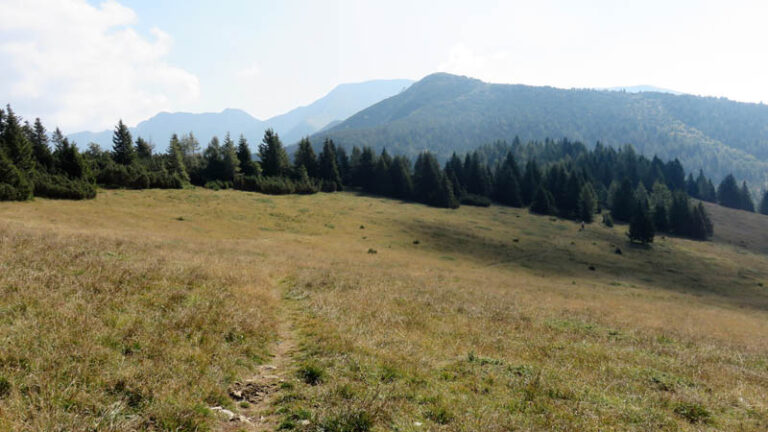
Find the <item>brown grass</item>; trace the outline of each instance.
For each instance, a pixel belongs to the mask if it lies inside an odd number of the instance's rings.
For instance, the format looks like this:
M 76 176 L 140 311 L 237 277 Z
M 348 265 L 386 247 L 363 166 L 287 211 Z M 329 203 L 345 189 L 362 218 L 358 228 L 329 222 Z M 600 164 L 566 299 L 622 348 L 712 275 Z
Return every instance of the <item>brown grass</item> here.
M 595 224 L 580 233 L 574 223 L 530 215 L 525 211 L 499 207 L 443 210 L 344 193 L 278 197 L 230 191 L 194 191 L 103 192 L 92 202 L 39 201 L 0 205 L 0 291 L 1 374 L 11 382 L 11 393 L 0 401 L 0 427 L 7 429 L 198 429 L 221 427 L 206 407 L 226 403 L 227 385 L 250 374 L 266 358 L 280 322 L 288 321 L 297 329 L 300 351 L 291 359 L 297 371 L 311 366 L 324 374 L 321 382 L 311 386 L 296 378 L 279 391 L 273 411 L 286 429 L 365 430 L 369 420 L 374 430 L 767 430 L 768 419 L 768 258 L 737 246 L 660 237 L 650 249 L 628 246 L 621 226 L 610 229 Z M 142 397 L 131 407 L 134 390 Z

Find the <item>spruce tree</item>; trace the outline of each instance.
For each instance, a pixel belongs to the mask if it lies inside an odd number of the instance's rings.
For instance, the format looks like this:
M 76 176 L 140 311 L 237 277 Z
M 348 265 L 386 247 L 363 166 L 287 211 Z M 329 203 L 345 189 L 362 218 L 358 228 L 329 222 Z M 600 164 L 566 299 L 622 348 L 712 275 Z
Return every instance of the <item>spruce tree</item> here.
M 258 150 L 258 155 L 260 159 L 262 172 L 264 176 L 273 176 L 278 177 L 287 175 L 290 167 L 288 156 L 280 140 L 278 134 L 271 128 L 265 131 L 264 136 Z
M 541 183 L 533 196 L 533 198 L 530 207 L 531 212 L 543 215 L 552 215 L 556 213 L 556 209 L 553 195 Z
M 376 157 L 371 147 L 364 147 L 360 155 L 358 164 L 355 169 L 353 177 L 357 186 L 361 187 L 366 191 L 372 192 L 374 189 L 374 179 L 373 175 L 376 162 Z
M 181 144 L 176 134 L 173 134 L 170 140 L 167 155 L 167 168 L 170 174 L 178 177 L 184 183 L 188 183 L 190 179 L 184 163 L 184 156 Z
M 628 235 L 629 239 L 634 242 L 639 242 L 643 244 L 652 243 L 655 235 L 655 228 L 647 205 L 638 202 L 631 218 Z
M 390 174 L 390 167 L 392 160 L 384 148 L 376 162 L 373 175 L 374 179 L 374 191 L 379 194 L 386 196 L 391 196 L 393 193 L 393 187 Z
M 740 192 L 741 200 L 741 209 L 746 211 L 753 212 L 755 211 L 754 203 L 750 192 L 748 187 L 745 181 L 744 181 L 741 188 Z
M 461 160 L 454 151 L 448 162 L 447 162 L 444 170 L 446 175 L 452 182 L 454 192 L 458 198 L 466 194 L 466 178 Z
M 237 154 L 241 171 L 246 176 L 253 176 L 258 175 L 259 169 L 254 160 L 247 141 L 245 137 L 241 134 L 238 141 Z
M 392 186 L 392 195 L 396 198 L 407 200 L 413 198 L 414 186 L 411 174 L 411 168 L 409 160 L 403 156 L 396 156 L 393 160 L 389 168 L 390 179 Z
M 768 190 L 766 190 L 763 194 L 763 196 L 760 202 L 758 212 L 764 215 L 768 215 Z
M 53 156 L 49 144 L 49 139 L 45 128 L 38 117 L 36 119 L 32 131 L 32 137 L 31 142 L 33 147 L 33 151 L 37 164 L 38 168 L 44 171 L 51 172 L 54 166 Z
M 130 131 L 126 125 L 120 120 L 114 131 L 112 140 L 113 144 L 113 149 L 112 156 L 114 161 L 118 164 L 126 166 L 133 164 L 136 158 L 136 151 L 134 147 Z
M 335 149 L 335 145 L 331 139 L 326 138 L 321 152 L 318 159 L 318 170 L 319 178 L 323 180 L 324 184 L 328 184 L 329 191 L 338 191 L 343 190 L 343 186 L 340 173 L 338 169 Z
M 346 151 L 343 146 L 336 146 L 336 152 L 337 164 L 342 181 L 342 184 L 350 184 L 351 178 L 351 172 L 350 161 Z
M 688 235 L 695 239 L 706 240 L 713 235 L 713 225 L 702 203 L 700 203 L 692 208 L 690 213 L 691 217 L 689 231 Z
M 304 166 L 309 177 L 315 178 L 319 176 L 318 169 L 318 162 L 317 157 L 308 138 L 305 137 L 300 140 L 298 147 L 294 155 L 294 167 L 298 169 L 299 167 Z
M 2 134 L 2 149 L 11 162 L 20 173 L 24 176 L 29 176 L 33 171 L 36 164 L 32 144 L 24 132 L 19 120 L 9 105 L 7 105 Z
M 223 153 L 218 137 L 213 136 L 203 153 L 203 158 L 205 162 L 205 176 L 204 180 L 205 182 L 209 181 L 222 180 L 223 176 Z
M 237 154 L 237 150 L 234 141 L 232 140 L 229 132 L 227 132 L 225 136 L 224 143 L 222 147 L 222 179 L 226 181 L 233 181 L 235 177 L 240 171 L 240 163 Z
M 690 235 L 691 227 L 691 212 L 688 197 L 684 192 L 678 191 L 673 193 L 672 203 L 669 210 L 669 225 L 670 231 L 677 235 L 684 236 Z
M 579 194 L 578 205 L 578 215 L 581 220 L 586 223 L 592 223 L 594 220 L 594 216 L 597 209 L 597 196 L 591 183 L 588 182 L 583 185 Z
M 733 175 L 728 174 L 723 180 L 718 187 L 717 193 L 718 203 L 723 206 L 736 209 L 741 208 L 743 203 L 741 191 L 740 190 Z
M 9 157 L 7 157 L 4 151 L 0 150 L 0 201 L 22 201 L 32 198 L 33 188 L 32 184 L 14 165 Z
M 654 206 L 653 219 L 655 228 L 659 232 L 665 232 L 669 231 L 669 218 L 668 214 L 667 207 L 664 202 L 659 201 Z
M 414 169 L 414 182 L 415 198 L 419 201 L 437 207 L 456 208 L 460 205 L 454 194 L 449 181 L 442 171 L 434 155 L 428 152 L 424 152 L 418 156 Z
M 614 219 L 625 222 L 630 221 L 635 207 L 634 191 L 630 179 L 625 178 L 615 190 L 613 195 L 611 198 L 611 214 Z
M 523 204 L 521 195 L 519 174 L 516 168 L 516 163 L 513 156 L 509 153 L 504 162 L 497 170 L 494 180 L 494 191 L 493 196 L 495 200 L 505 205 L 516 207 L 521 207 Z
M 85 179 L 87 176 L 87 167 L 83 158 L 74 143 L 70 143 L 67 138 L 64 138 L 58 161 L 58 166 L 59 170 L 72 179 Z
M 542 174 L 535 160 L 531 160 L 527 162 L 521 183 L 521 195 L 524 205 L 529 205 L 532 201 L 534 196 L 538 189 L 542 179 Z
M 142 161 L 149 161 L 152 157 L 153 149 L 151 145 L 145 140 L 141 137 L 138 137 L 136 141 L 136 154 L 138 159 Z

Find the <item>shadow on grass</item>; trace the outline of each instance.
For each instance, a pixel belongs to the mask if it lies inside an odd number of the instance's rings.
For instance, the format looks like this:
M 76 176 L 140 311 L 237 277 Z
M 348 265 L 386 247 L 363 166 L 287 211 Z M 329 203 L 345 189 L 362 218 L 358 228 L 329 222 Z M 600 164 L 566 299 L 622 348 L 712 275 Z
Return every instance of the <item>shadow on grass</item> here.
M 504 266 L 524 268 L 539 276 L 588 277 L 608 283 L 618 280 L 634 285 L 650 286 L 672 291 L 696 295 L 710 294 L 739 307 L 768 310 L 768 290 L 759 285 L 759 281 L 768 277 L 767 271 L 754 269 L 746 275 L 739 265 L 724 259 L 701 258 L 661 237 L 653 244 L 643 245 L 629 242 L 623 232 L 603 228 L 596 224 L 591 225 L 583 232 L 579 232 L 574 223 L 561 220 L 553 221 L 546 217 L 530 216 L 534 219 L 516 219 L 517 223 L 484 231 L 460 222 L 452 223 L 416 220 L 405 223 L 401 228 L 415 238 L 420 239 L 420 247 L 438 253 L 472 261 L 487 266 Z

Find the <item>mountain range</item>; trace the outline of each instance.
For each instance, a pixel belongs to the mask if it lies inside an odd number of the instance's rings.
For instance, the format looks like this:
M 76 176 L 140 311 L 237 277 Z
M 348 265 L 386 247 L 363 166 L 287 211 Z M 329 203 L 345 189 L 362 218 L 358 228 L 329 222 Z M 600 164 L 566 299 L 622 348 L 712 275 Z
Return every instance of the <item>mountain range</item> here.
M 193 132 L 203 146 L 215 135 L 221 138 L 229 131 L 235 136 L 242 133 L 253 144 L 260 142 L 265 129 L 273 128 L 285 143 L 294 143 L 303 137 L 319 131 L 327 126 L 337 124 L 353 114 L 373 104 L 402 91 L 414 82 L 404 79 L 376 80 L 359 83 L 340 84 L 325 96 L 306 106 L 301 107 L 263 121 L 258 119 L 240 109 L 226 109 L 218 113 L 174 113 L 162 112 L 130 129 L 134 136 L 140 136 L 154 143 L 158 151 L 164 150 L 172 134 Z M 83 147 L 89 143 L 94 142 L 105 148 L 111 148 L 112 129 L 99 132 L 79 132 L 68 135 L 69 138 Z
M 703 170 L 717 181 L 729 173 L 746 180 L 756 189 L 765 186 L 768 179 L 768 105 L 735 102 L 727 99 L 644 91 L 639 92 L 557 88 L 488 83 L 475 79 L 438 72 L 428 76 L 410 86 L 407 90 L 364 109 L 344 121 L 313 136 L 311 141 L 317 146 L 326 137 L 332 137 L 337 144 L 344 146 L 370 146 L 379 151 L 384 147 L 391 153 L 413 156 L 427 149 L 444 159 L 454 152 L 461 153 L 498 140 L 510 141 L 517 137 L 524 141 L 566 137 L 581 141 L 590 146 L 597 142 L 616 147 L 631 143 L 641 154 L 669 159 L 678 158 L 689 171 Z

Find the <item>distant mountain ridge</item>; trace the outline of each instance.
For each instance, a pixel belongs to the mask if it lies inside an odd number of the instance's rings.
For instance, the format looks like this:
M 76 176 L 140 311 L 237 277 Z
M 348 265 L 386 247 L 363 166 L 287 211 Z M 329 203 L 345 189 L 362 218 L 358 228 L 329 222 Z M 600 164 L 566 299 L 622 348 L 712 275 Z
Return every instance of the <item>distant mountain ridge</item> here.
M 631 144 L 641 153 L 666 159 L 679 158 L 687 170 L 696 171 L 701 168 L 717 180 L 730 172 L 757 188 L 767 184 L 768 176 L 768 106 L 730 101 L 726 99 L 661 93 L 574 89 L 486 83 L 476 79 L 437 72 L 415 83 L 405 91 L 363 110 L 337 125 L 313 136 L 314 144 L 329 136 L 342 146 L 366 145 L 412 156 L 428 149 L 445 159 L 454 151 L 461 153 L 498 140 L 510 141 L 517 136 L 524 141 L 566 137 L 592 145 L 599 141 L 614 147 Z
M 328 125 L 338 123 L 355 113 L 381 100 L 394 95 L 407 88 L 414 81 L 403 79 L 377 80 L 339 85 L 326 95 L 310 104 L 271 118 L 265 121 L 257 119 L 246 112 L 238 109 L 226 109 L 218 113 L 190 113 L 178 112 L 174 113 L 162 112 L 138 124 L 135 128 L 131 128 L 132 134 L 154 142 L 157 150 L 161 151 L 166 148 L 171 134 L 193 132 L 203 146 L 215 135 L 221 138 L 229 131 L 233 136 L 244 134 L 253 145 L 259 142 L 265 129 L 272 128 L 280 135 L 283 142 L 287 144 L 295 143 L 303 137 L 319 131 Z M 78 132 L 67 136 L 82 147 L 93 141 L 105 148 L 111 148 L 112 130 L 97 132 Z

